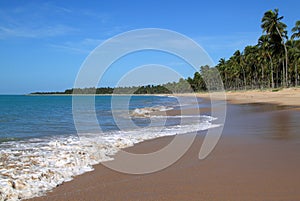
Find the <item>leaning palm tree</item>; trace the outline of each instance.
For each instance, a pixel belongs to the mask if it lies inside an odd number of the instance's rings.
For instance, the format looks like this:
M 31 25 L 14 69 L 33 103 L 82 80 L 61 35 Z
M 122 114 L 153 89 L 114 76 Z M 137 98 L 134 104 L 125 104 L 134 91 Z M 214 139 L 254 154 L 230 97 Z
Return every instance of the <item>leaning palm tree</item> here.
M 287 33 L 286 29 L 287 25 L 280 21 L 283 19 L 283 16 L 278 17 L 278 9 L 273 10 L 275 11 L 270 10 L 264 13 L 264 15 L 261 21 L 262 22 L 261 26 L 264 32 L 268 33 L 267 34 L 270 38 L 273 43 L 279 43 L 283 45 L 284 46 L 285 58 L 285 66 L 283 66 L 283 75 L 285 72 L 285 79 L 283 79 L 283 85 L 286 85 L 288 74 L 287 76 L 288 60 L 287 50 L 284 39 L 285 37 L 287 40 Z
M 296 20 L 295 27 L 292 28 L 292 31 L 293 33 L 291 37 L 292 39 L 299 38 L 300 38 L 300 20 L 298 20 L 297 22 Z

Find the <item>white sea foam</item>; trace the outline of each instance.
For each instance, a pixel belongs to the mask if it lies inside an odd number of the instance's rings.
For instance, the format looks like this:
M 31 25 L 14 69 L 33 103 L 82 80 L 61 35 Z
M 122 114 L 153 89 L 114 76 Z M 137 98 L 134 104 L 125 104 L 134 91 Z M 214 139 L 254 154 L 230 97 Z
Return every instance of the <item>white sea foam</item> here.
M 209 121 L 213 121 L 217 119 L 218 118 L 214 118 L 206 115 L 175 115 L 171 116 L 157 115 L 151 115 L 151 118 L 161 118 L 165 119 L 168 118 L 168 119 L 172 118 L 170 119 L 174 118 L 178 119 L 179 118 L 181 119 L 186 118 L 193 119 L 208 118 L 211 120 Z
M 152 107 L 138 108 L 136 109 L 131 112 L 131 116 L 136 117 L 151 117 L 151 113 L 158 112 L 164 112 L 170 110 L 171 110 L 174 108 L 172 107 L 159 106 L 156 106 Z
M 13 141 L 0 144 L 0 200 L 19 200 L 39 196 L 52 189 L 64 182 L 71 180 L 74 176 L 79 175 L 85 172 L 94 170 L 92 166 L 104 161 L 113 160 L 113 155 L 117 153 L 120 149 L 132 146 L 137 143 L 147 140 L 159 137 L 180 134 L 202 130 L 217 126 L 211 123 L 214 118 L 207 116 L 202 116 L 201 124 L 180 125 L 161 128 L 162 127 L 140 128 L 142 129 L 123 131 L 116 131 L 108 133 L 96 134 L 90 134 L 80 135 L 80 138 L 72 136 L 43 139 L 33 139 L 25 141 Z

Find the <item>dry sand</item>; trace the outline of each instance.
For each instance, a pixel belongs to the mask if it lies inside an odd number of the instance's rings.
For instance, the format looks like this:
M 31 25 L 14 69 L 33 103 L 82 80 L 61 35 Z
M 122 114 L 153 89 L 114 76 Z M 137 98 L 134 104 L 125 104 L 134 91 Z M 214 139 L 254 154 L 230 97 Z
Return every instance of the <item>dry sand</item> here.
M 180 201 L 187 200 L 191 201 L 226 200 L 234 201 L 273 200 L 300 200 L 300 132 L 300 112 L 289 108 L 272 105 L 227 105 L 227 117 L 222 137 L 213 152 L 205 160 L 198 160 L 198 153 L 206 132 L 201 132 L 196 138 L 192 146 L 181 159 L 171 166 L 156 173 L 141 175 L 132 175 L 116 172 L 107 168 L 100 164 L 95 166 L 95 171 L 76 177 L 73 181 L 65 183 L 43 197 L 31 199 L 35 201 L 46 200 L 73 200 L 99 200 L 103 201 L 116 200 L 139 201 L 153 200 Z M 238 103 L 275 103 L 283 105 L 299 105 L 299 89 L 289 89 L 276 92 L 261 92 L 257 91 L 243 92 L 232 92 L 226 93 L 231 102 Z M 169 143 L 174 138 L 170 137 L 165 137 L 147 141 L 125 150 L 135 153 L 147 153 L 160 149 Z
M 300 88 L 289 88 L 287 89 L 282 89 L 278 91 L 266 90 L 260 90 L 238 91 L 232 91 L 226 92 L 226 98 L 228 102 L 236 104 L 253 103 L 268 103 L 282 105 L 296 106 L 300 106 Z M 199 93 L 195 95 L 203 98 L 209 98 L 211 94 L 207 93 Z

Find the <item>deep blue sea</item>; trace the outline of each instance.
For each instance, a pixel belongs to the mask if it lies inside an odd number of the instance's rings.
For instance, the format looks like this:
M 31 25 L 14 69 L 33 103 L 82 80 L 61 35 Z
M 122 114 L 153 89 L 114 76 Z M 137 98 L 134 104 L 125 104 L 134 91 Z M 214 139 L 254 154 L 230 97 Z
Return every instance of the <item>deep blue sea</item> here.
M 77 120 L 76 127 L 74 123 L 74 108 L 72 96 L 37 96 L 15 95 L 0 95 L 0 200 L 16 200 L 38 196 L 55 187 L 65 181 L 71 180 L 74 176 L 93 170 L 92 166 L 103 161 L 112 160 L 115 153 L 122 148 L 128 147 L 145 140 L 152 139 L 163 136 L 182 134 L 211 128 L 214 119 L 210 116 L 186 115 L 169 116 L 164 113 L 170 110 L 178 110 L 186 108 L 192 108 L 196 106 L 195 102 L 183 97 L 180 101 L 176 97 L 160 96 L 121 96 L 115 97 L 112 103 L 112 96 L 95 96 L 93 110 L 86 106 L 91 97 L 84 96 L 80 97 L 82 106 L 76 114 L 82 114 Z M 90 122 L 89 116 L 96 114 L 97 124 Z

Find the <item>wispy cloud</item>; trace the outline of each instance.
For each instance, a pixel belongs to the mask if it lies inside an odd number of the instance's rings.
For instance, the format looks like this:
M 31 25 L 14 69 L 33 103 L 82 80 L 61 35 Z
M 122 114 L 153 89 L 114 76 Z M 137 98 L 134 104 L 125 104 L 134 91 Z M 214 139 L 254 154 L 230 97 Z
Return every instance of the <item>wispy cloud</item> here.
M 61 44 L 50 44 L 51 47 L 56 49 L 73 53 L 88 54 L 100 44 L 104 41 L 99 39 L 86 38 L 79 41 L 71 41 L 65 42 Z
M 213 59 L 215 63 L 221 58 L 228 58 L 237 50 L 243 51 L 244 47 L 245 47 L 249 45 L 255 45 L 257 42 L 258 38 L 261 33 L 256 32 L 252 32 L 244 33 L 238 32 L 240 33 L 233 33 L 230 35 L 222 35 L 198 36 L 193 39 L 198 42 L 210 56 L 211 54 Z
M 78 9 L 80 10 L 76 10 L 76 13 L 81 15 L 87 17 L 98 20 L 100 20 L 101 23 L 106 23 L 111 19 L 111 15 L 107 13 L 101 13 L 86 9 Z
M 104 30 L 103 35 L 107 37 L 111 37 L 116 35 L 127 31 L 133 29 L 128 26 L 124 25 L 120 25 L 118 26 L 113 26 L 105 29 L 107 30 Z
M 189 65 L 185 62 L 169 62 L 168 65 L 171 66 L 175 66 L 175 67 L 179 66 L 180 67 Z
M 126 30 L 127 26 L 114 26 L 109 28 L 108 28 L 102 32 L 102 38 L 104 38 L 105 39 L 85 38 L 81 39 L 83 40 L 76 40 L 63 42 L 54 44 L 50 44 L 51 47 L 61 51 L 61 50 L 66 51 L 70 53 L 77 53 L 88 54 L 99 45 L 103 43 L 105 41 L 110 39 L 118 34 L 122 33 Z M 118 45 L 118 42 L 114 40 L 109 41 L 112 42 L 116 42 Z
M 0 38 L 16 37 L 25 38 L 40 38 L 57 36 L 64 35 L 68 33 L 76 31 L 74 28 L 63 25 L 52 25 L 54 26 L 35 27 L 36 28 L 30 27 L 18 26 L 14 26 L 8 27 L 0 26 Z
M 248 32 L 250 33 L 236 33 L 229 35 L 219 35 L 203 36 L 199 36 L 194 39 L 201 45 L 202 45 L 210 49 L 221 50 L 234 48 L 236 49 L 249 45 L 254 45 L 257 41 L 258 37 L 260 33 L 252 32 Z
M 90 34 L 90 31 L 95 31 L 95 28 L 103 36 L 111 36 L 120 33 L 128 28 L 124 26 L 114 25 L 110 24 L 112 14 L 100 12 L 95 12 L 94 10 L 82 8 L 62 7 L 50 2 L 46 2 L 44 3 L 35 4 L 31 3 L 25 4 L 11 8 L 5 7 L 0 8 L 0 39 L 13 38 L 19 37 L 20 38 L 37 38 L 52 37 L 73 34 L 77 35 L 80 34 Z M 93 24 L 98 26 L 89 26 Z
M 62 23 L 56 23 L 60 21 L 53 19 L 56 17 L 60 17 L 64 15 L 67 15 L 72 12 L 70 9 L 53 5 L 49 3 L 37 4 L 39 5 L 31 4 L 23 5 L 22 7 L 6 8 L 0 8 L 0 39 L 15 37 L 30 38 L 38 38 L 58 36 L 68 34 L 77 30 L 73 27 Z

